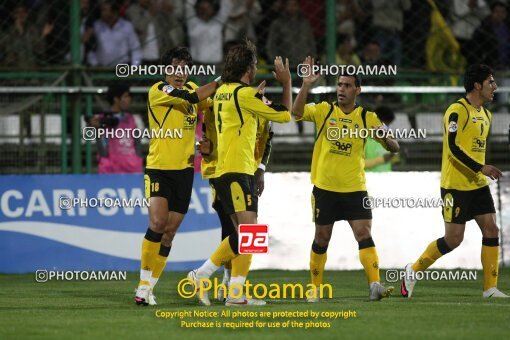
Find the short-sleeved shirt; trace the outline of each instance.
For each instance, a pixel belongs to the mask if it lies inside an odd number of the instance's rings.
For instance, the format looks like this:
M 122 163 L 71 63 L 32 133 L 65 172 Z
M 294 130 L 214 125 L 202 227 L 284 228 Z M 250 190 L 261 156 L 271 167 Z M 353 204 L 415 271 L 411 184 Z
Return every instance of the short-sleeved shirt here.
M 363 108 L 359 106 L 349 113 L 344 113 L 336 103 L 322 102 L 318 104 L 307 104 L 304 109 L 304 113 L 301 119 L 314 122 L 318 131 L 324 126 L 315 143 L 313 152 L 311 170 L 311 180 L 313 184 L 321 189 L 336 192 L 353 192 L 366 190 L 364 165 L 364 154 L 365 138 L 360 138 L 366 135 L 359 130 L 366 128 L 377 127 L 382 125 L 375 112 L 365 111 L 365 120 L 362 116 Z M 358 134 L 347 134 L 336 139 L 329 137 L 336 136 L 327 130 L 341 129 L 358 130 Z

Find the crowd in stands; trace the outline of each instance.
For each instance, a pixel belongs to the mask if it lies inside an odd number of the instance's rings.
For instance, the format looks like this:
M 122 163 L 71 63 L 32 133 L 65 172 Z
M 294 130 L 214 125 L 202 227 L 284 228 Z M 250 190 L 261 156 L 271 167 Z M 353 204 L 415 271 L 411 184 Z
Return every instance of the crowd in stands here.
M 256 42 L 261 61 L 269 64 L 276 55 L 287 56 L 293 68 L 309 54 L 325 62 L 326 8 L 325 0 L 80 0 L 80 50 L 81 64 L 91 66 L 113 66 L 120 63 L 141 64 L 157 64 L 162 51 L 177 45 L 188 45 L 195 61 L 200 64 L 222 64 L 225 47 L 246 37 Z M 427 41 L 430 37 L 432 2 L 438 8 L 459 45 L 466 62 L 484 62 L 497 69 L 508 69 L 510 65 L 510 20 L 507 14 L 509 4 L 504 1 L 476 0 L 336 0 L 336 62 L 356 65 L 386 63 L 417 69 L 425 69 Z M 35 68 L 39 66 L 71 64 L 70 21 L 70 0 L 38 0 L 6 1 L 0 4 L 0 67 Z

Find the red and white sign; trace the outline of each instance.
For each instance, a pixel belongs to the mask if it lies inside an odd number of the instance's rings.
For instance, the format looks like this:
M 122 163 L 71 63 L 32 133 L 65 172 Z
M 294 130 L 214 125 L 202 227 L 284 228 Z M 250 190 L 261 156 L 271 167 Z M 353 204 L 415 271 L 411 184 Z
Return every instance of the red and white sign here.
M 268 253 L 268 225 L 260 224 L 240 224 L 239 227 L 239 241 L 238 248 L 239 254 L 251 254 Z

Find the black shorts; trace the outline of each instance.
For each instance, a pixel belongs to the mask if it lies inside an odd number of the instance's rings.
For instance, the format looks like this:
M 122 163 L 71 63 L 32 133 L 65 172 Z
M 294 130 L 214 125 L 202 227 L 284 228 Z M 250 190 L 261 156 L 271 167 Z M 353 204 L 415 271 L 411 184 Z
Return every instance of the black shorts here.
M 327 225 L 342 220 L 351 220 L 372 219 L 372 210 L 364 207 L 364 199 L 369 196 L 366 191 L 361 191 L 345 193 L 334 192 L 321 189 L 315 186 L 314 185 L 311 200 L 312 198 L 312 208 L 313 220 L 316 224 L 323 225 Z
M 255 179 L 253 175 L 251 175 L 240 173 L 227 173 L 214 180 L 216 191 L 216 195 L 218 195 L 220 201 L 224 208 L 224 212 L 230 215 L 236 212 L 250 211 L 257 212 L 258 210 L 258 198 L 255 187 Z
M 224 239 L 236 231 L 234 224 L 229 214 L 225 213 L 223 206 L 216 193 L 215 182 L 216 178 L 212 178 L 208 180 L 212 191 L 212 208 L 216 211 L 221 224 L 222 230 L 222 240 Z
M 187 213 L 190 202 L 192 192 L 194 175 L 194 168 L 187 168 L 182 170 L 169 170 L 145 169 L 144 181 L 145 187 L 145 194 L 146 198 L 155 197 L 163 197 L 167 199 L 169 211 L 173 211 L 183 214 Z
M 468 221 L 473 219 L 474 216 L 486 214 L 495 213 L 495 208 L 493 199 L 488 185 L 478 189 L 468 191 L 464 191 L 452 189 L 447 189 L 441 188 L 441 196 L 444 205 L 442 212 L 444 221 L 449 223 L 464 224 Z

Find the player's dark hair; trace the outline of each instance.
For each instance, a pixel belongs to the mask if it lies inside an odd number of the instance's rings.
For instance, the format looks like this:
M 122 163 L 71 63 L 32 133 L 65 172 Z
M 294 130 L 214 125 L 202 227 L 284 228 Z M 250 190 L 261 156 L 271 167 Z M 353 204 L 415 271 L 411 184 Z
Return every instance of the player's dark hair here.
M 391 124 L 395 119 L 395 114 L 392 109 L 386 106 L 380 106 L 375 109 L 375 112 L 380 120 L 387 125 Z
M 337 81 L 338 80 L 343 76 L 348 77 L 352 77 L 354 78 L 354 82 L 356 87 L 360 87 L 361 85 L 361 77 L 359 75 L 355 74 L 347 74 L 340 73 L 342 74 L 339 74 Z
M 116 83 L 111 85 L 110 85 L 106 94 L 107 100 L 108 101 L 111 106 L 114 102 L 114 98 L 120 98 L 124 93 L 129 92 L 130 86 L 124 83 Z
M 222 81 L 226 83 L 233 82 L 239 82 L 243 75 L 248 71 L 250 67 L 256 63 L 257 59 L 256 48 L 254 44 L 251 41 L 247 40 L 241 44 L 231 47 L 226 56 L 225 61 L 225 65 L 224 70 L 222 76 Z
M 472 64 L 474 65 L 469 65 L 466 69 L 464 77 L 464 87 L 467 93 L 471 92 L 474 88 L 475 83 L 480 83 L 478 84 L 483 85 L 483 83 L 489 76 L 493 74 L 493 70 L 489 66 L 482 64 Z
M 192 65 L 192 58 L 190 53 L 187 47 L 180 46 L 169 49 L 165 52 L 161 58 L 161 64 L 164 65 L 171 65 L 173 60 L 175 59 L 179 61 L 185 61 L 187 65 Z

